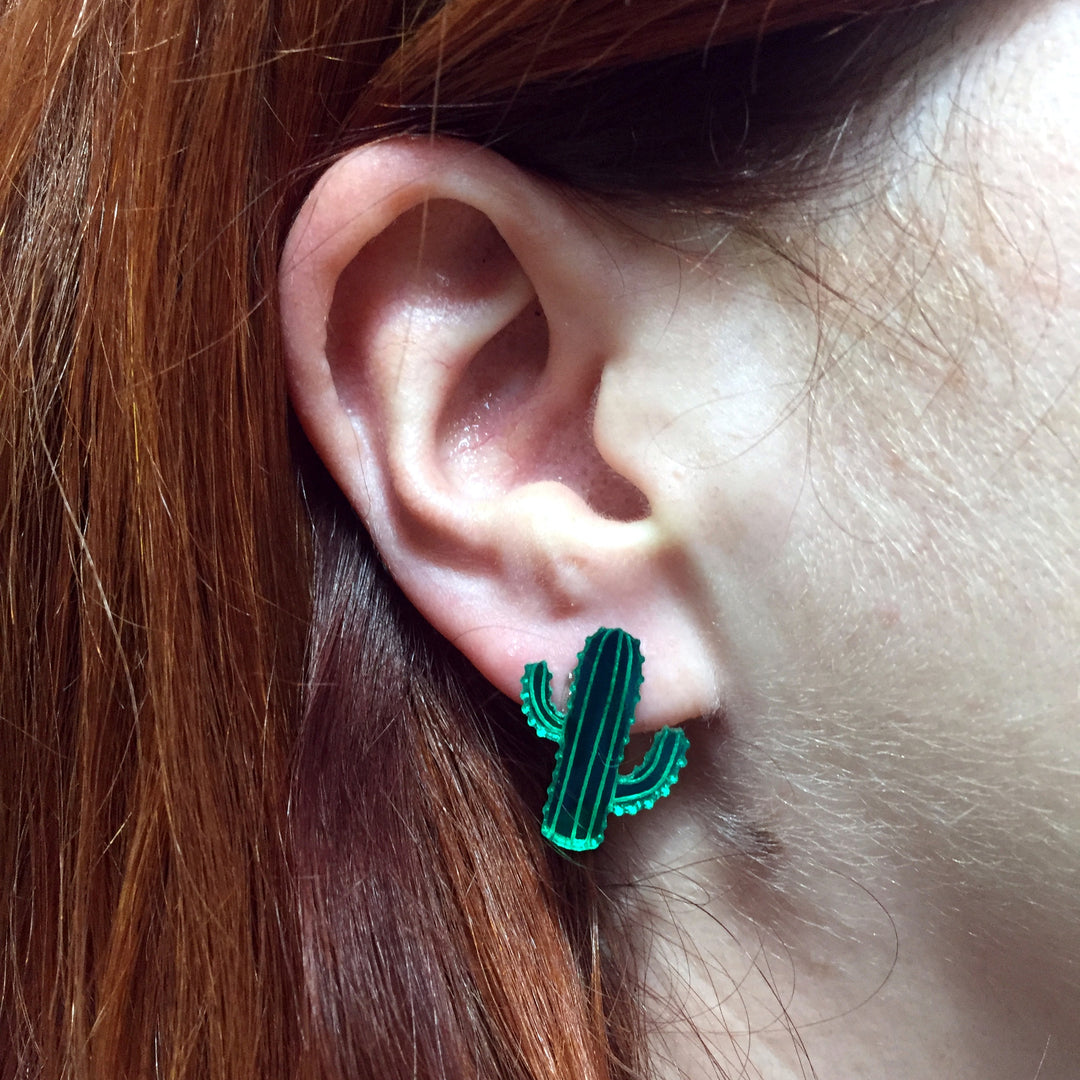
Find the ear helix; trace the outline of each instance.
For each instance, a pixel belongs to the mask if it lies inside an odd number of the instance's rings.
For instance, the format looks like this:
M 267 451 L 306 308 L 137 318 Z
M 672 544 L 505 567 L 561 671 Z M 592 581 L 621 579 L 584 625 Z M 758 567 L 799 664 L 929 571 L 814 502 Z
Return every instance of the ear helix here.
M 609 815 L 632 815 L 649 808 L 669 793 L 686 761 L 689 740 L 681 728 L 665 727 L 656 732 L 643 761 L 628 774 L 619 773 L 643 679 L 640 642 L 623 630 L 600 628 L 588 638 L 578 658 L 565 714 L 551 704 L 551 674 L 546 661 L 526 665 L 521 692 L 522 712 L 539 736 L 558 742 L 555 766 L 543 813 L 542 833 L 555 844 L 570 851 L 594 850 L 603 840 Z

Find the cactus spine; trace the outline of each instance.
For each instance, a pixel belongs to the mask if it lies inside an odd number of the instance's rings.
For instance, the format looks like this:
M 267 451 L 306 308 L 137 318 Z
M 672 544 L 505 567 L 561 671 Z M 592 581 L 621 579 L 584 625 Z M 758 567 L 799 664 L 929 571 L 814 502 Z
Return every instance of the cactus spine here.
M 558 742 L 555 766 L 543 814 L 542 833 L 556 844 L 573 852 L 593 849 L 602 842 L 609 814 L 630 815 L 650 807 L 669 792 L 686 760 L 688 738 L 680 729 L 667 727 L 657 732 L 641 764 L 627 774 L 619 774 L 643 680 L 640 642 L 621 629 L 600 628 L 588 639 L 579 655 L 566 712 L 559 711 L 551 704 L 550 672 L 546 661 L 527 665 L 522 680 L 522 712 L 539 735 Z

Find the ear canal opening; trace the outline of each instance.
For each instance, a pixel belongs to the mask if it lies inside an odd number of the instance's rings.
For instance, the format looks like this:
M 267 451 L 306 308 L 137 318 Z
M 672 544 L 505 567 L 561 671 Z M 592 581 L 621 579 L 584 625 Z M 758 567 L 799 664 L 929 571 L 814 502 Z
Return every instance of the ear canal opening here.
M 491 498 L 517 485 L 540 481 L 557 481 L 572 489 L 594 512 L 605 519 L 630 522 L 647 518 L 651 510 L 643 492 L 604 461 L 595 444 L 593 427 L 598 384 L 575 378 L 572 386 L 561 386 L 548 370 L 549 338 L 547 317 L 536 297 L 476 353 L 450 396 L 441 418 L 439 436 L 445 467 L 465 495 Z
M 596 446 L 592 433 L 594 428 L 596 405 L 599 389 L 598 384 L 591 397 L 583 426 L 588 459 L 593 468 L 588 475 L 588 482 L 579 493 L 589 506 L 604 518 L 617 521 L 630 522 L 644 520 L 650 516 L 651 508 L 647 498 L 639 488 L 605 461 Z

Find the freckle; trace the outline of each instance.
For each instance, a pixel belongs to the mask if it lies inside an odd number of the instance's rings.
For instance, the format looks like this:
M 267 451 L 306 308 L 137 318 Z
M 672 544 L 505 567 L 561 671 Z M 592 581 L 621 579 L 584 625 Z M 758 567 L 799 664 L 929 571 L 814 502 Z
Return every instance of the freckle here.
M 883 627 L 892 627 L 896 625 L 900 622 L 900 612 L 898 606 L 894 605 L 882 605 L 877 608 L 876 613 L 878 620 Z

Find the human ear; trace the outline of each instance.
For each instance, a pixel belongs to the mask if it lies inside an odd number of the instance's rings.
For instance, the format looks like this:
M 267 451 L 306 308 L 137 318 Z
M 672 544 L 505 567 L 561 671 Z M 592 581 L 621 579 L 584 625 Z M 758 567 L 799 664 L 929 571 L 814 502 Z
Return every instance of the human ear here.
M 547 660 L 557 678 L 570 672 L 587 637 L 601 626 L 620 626 L 641 640 L 646 662 L 637 723 L 650 728 L 696 716 L 715 705 L 716 688 L 705 620 L 698 617 L 678 538 L 655 511 L 660 494 L 634 468 L 650 435 L 628 420 L 624 406 L 633 387 L 619 372 L 635 344 L 633 328 L 635 246 L 599 214 L 584 212 L 557 189 L 484 149 L 451 140 L 396 139 L 362 148 L 340 159 L 319 179 L 289 233 L 281 269 L 281 308 L 293 405 L 309 439 L 368 529 L 389 570 L 418 610 L 500 691 L 516 697 L 525 663 Z

